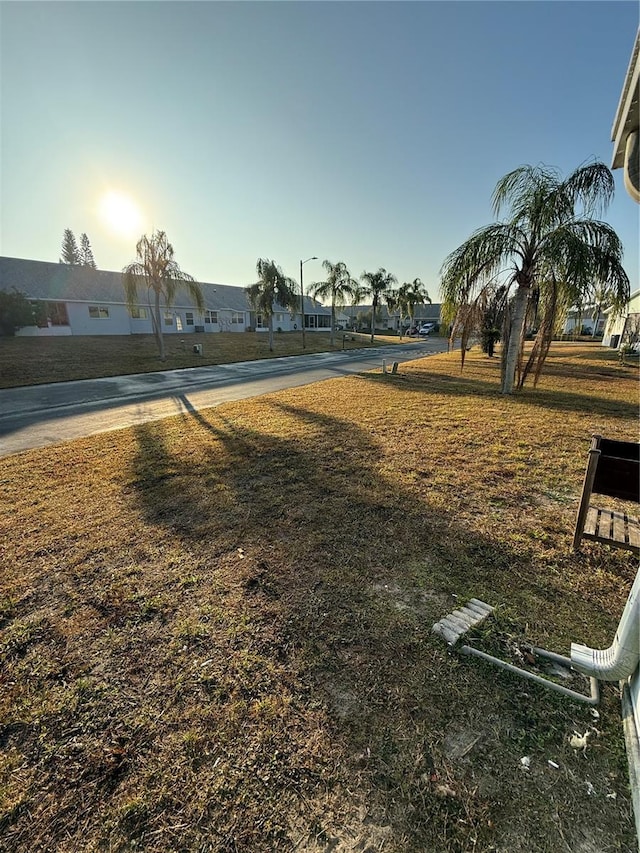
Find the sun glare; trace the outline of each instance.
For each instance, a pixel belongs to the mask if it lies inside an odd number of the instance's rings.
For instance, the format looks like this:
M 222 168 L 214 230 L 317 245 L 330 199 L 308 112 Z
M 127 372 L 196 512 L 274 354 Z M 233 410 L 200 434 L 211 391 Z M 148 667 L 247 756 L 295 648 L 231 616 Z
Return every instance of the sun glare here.
M 134 200 L 126 193 L 111 190 L 105 193 L 100 200 L 99 209 L 101 218 L 109 229 L 125 237 L 135 236 L 142 226 L 142 216 L 140 210 Z

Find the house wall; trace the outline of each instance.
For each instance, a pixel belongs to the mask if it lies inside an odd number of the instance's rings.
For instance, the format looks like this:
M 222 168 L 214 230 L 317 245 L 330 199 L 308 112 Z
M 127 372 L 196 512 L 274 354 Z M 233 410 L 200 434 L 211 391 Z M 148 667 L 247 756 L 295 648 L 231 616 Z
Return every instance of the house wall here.
M 130 335 L 130 318 L 126 307 L 122 305 L 95 302 L 87 303 L 79 303 L 67 302 L 67 309 L 72 335 Z M 90 314 L 90 307 L 108 312 L 108 317 L 93 318 Z
M 123 304 L 103 302 L 75 302 L 65 301 L 69 325 L 40 328 L 36 326 L 24 327 L 16 332 L 16 336 L 59 336 L 80 335 L 84 336 L 109 335 L 153 334 L 153 325 L 149 308 L 145 306 L 147 314 L 146 318 L 134 318 L 130 316 L 128 307 Z M 163 334 L 192 334 L 203 327 L 205 333 L 230 332 L 244 332 L 247 326 L 248 312 L 234 312 L 243 314 L 243 320 L 240 324 L 231 322 L 233 312 L 229 310 L 217 310 L 219 321 L 215 323 L 205 323 L 204 317 L 192 308 L 173 308 L 168 312 L 172 319 L 172 324 L 163 324 Z M 187 313 L 193 314 L 193 325 L 187 325 Z M 90 308 L 97 309 L 98 316 L 92 316 Z
M 640 291 L 636 291 L 631 297 L 626 310 L 621 316 L 609 316 L 605 327 L 602 345 L 610 347 L 612 342 L 612 338 L 616 336 L 621 336 L 624 330 L 627 319 L 631 314 L 636 314 L 640 313 Z M 620 339 L 615 346 L 619 346 Z
M 59 336 L 70 336 L 72 333 L 70 326 L 50 326 L 45 328 L 41 328 L 37 326 L 29 326 L 18 329 L 15 333 L 15 336 L 33 337 L 38 336 L 48 337 Z
M 580 329 L 584 327 L 592 335 L 594 323 L 592 316 L 583 316 L 580 320 L 576 317 L 568 317 L 565 322 L 563 333 L 568 334 L 572 332 L 577 328 Z M 602 333 L 606 324 L 606 317 L 601 316 L 597 325 L 597 333 L 600 334 Z
M 275 332 L 279 328 L 283 331 L 294 331 L 300 329 L 300 316 L 292 313 L 288 312 L 275 312 L 273 315 L 273 328 Z M 268 332 L 268 321 L 266 317 L 258 312 L 252 313 L 253 319 L 253 324 L 257 332 Z
M 284 332 L 300 331 L 302 327 L 302 319 L 300 313 L 280 312 L 275 312 L 273 316 L 273 328 L 275 332 L 279 328 Z M 305 332 L 330 332 L 330 315 L 324 314 L 317 314 L 312 311 L 307 311 L 305 314 Z M 268 327 L 266 318 L 262 318 L 263 325 L 258 324 L 259 313 L 252 314 L 253 322 L 256 332 L 268 332 Z M 326 325 L 317 326 L 317 322 L 328 323 Z

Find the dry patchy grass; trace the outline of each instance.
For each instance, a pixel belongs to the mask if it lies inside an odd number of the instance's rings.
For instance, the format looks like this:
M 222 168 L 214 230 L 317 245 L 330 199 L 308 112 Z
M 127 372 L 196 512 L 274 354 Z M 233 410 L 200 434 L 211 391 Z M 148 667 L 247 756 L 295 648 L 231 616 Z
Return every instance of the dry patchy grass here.
M 568 736 L 594 723 L 587 708 L 453 653 L 430 630 L 433 623 L 471 595 L 498 605 L 498 614 L 477 636 L 507 649 L 523 638 L 565 654 L 572 640 L 608 645 L 636 569 L 632 556 L 592 544 L 580 556 L 570 553 L 572 527 L 591 431 L 626 439 L 637 437 L 636 374 L 621 370 L 588 348 L 566 346 L 555 350 L 540 389 L 505 399 L 498 392 L 498 364 L 472 353 L 462 376 L 456 356 L 437 356 L 403 365 L 398 375 L 361 374 L 7 458 L 0 462 L 3 690 L 0 700 L 0 842 L 13 851 L 352 851 L 500 851 L 504 853 L 632 851 L 634 842 L 616 686 L 605 686 L 598 735 L 583 758 L 569 747 Z M 530 772 L 519 766 L 523 755 L 531 756 Z
M 306 345 L 303 351 L 301 332 L 274 334 L 274 352 L 269 351 L 267 333 L 214 333 L 165 336 L 166 362 L 160 362 L 156 343 L 152 335 L 116 336 L 24 337 L 0 337 L 0 388 L 16 387 L 54 382 L 105 377 L 220 364 L 327 351 L 331 350 L 329 333 L 308 332 L 305 336 Z M 357 333 L 348 333 L 343 343 L 343 335 L 336 333 L 334 349 L 351 349 L 371 346 L 369 336 Z M 373 347 L 401 341 L 396 337 L 375 336 Z M 197 343 L 203 344 L 203 356 L 193 355 L 192 346 Z

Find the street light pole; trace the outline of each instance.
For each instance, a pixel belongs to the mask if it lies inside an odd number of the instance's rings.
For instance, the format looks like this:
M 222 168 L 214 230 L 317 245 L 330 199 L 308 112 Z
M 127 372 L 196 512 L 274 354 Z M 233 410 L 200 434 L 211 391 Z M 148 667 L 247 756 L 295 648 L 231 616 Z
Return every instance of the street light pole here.
M 315 256 L 314 256 L 305 260 L 300 260 L 300 276 L 301 298 L 301 313 L 302 335 L 302 346 L 304 350 L 306 348 L 305 333 L 305 320 L 304 297 L 303 274 L 303 265 L 309 261 L 319 259 Z

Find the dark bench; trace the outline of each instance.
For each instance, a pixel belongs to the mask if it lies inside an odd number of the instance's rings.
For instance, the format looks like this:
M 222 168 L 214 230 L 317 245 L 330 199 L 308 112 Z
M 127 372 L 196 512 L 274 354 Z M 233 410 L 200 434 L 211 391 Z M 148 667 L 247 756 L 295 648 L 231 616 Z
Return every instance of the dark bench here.
M 594 493 L 640 504 L 640 443 L 614 440 L 593 435 L 574 534 L 573 548 L 577 550 L 582 539 L 587 539 L 630 551 L 640 556 L 640 522 L 638 517 L 591 505 L 591 497 Z

